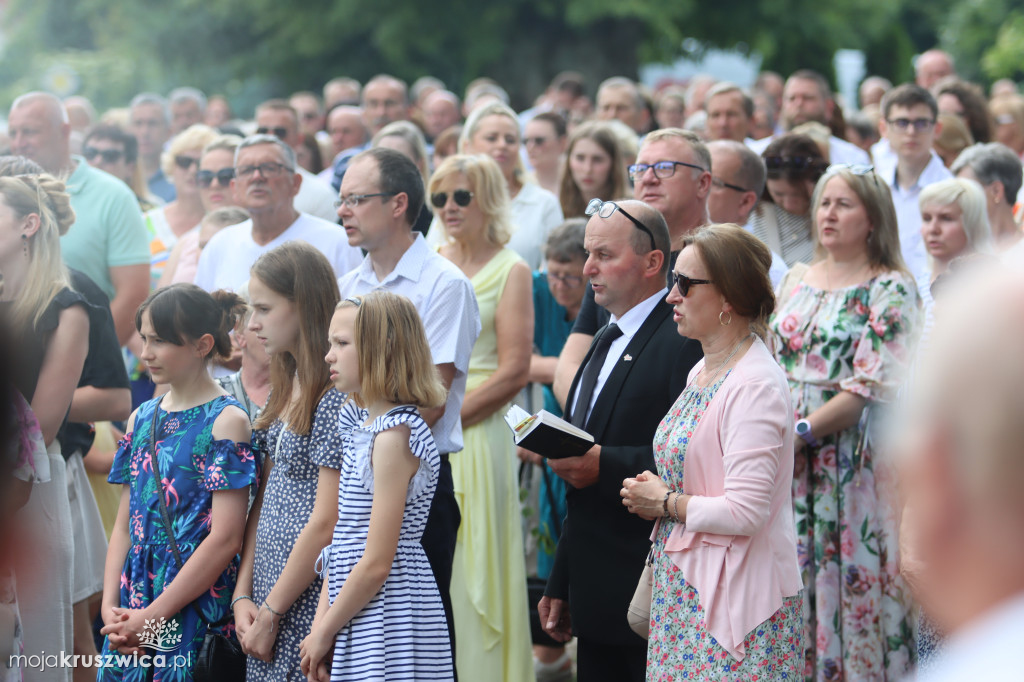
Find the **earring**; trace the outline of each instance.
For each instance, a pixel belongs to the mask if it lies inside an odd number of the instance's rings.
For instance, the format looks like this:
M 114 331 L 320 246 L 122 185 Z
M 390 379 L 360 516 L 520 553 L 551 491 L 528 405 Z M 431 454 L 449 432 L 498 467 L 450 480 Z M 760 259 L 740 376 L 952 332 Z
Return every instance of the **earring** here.
M 719 321 L 722 326 L 727 326 L 731 324 L 732 318 L 731 312 L 725 311 L 721 311 L 719 315 Z M 729 314 L 728 320 L 724 320 L 722 316 L 726 314 Z
M 30 257 L 29 256 L 29 252 L 28 239 L 27 235 L 23 234 L 22 233 L 21 237 L 23 245 L 23 251 L 26 258 Z

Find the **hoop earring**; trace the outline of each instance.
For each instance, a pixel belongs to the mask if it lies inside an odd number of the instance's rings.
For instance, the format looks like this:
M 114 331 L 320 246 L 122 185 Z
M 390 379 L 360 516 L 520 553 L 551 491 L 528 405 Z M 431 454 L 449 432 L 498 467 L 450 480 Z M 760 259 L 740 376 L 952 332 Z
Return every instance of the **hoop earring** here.
M 722 326 L 728 326 L 732 321 L 732 317 L 731 312 L 725 311 L 721 311 L 719 315 L 719 321 Z M 728 320 L 724 320 L 723 317 L 727 312 L 729 316 Z

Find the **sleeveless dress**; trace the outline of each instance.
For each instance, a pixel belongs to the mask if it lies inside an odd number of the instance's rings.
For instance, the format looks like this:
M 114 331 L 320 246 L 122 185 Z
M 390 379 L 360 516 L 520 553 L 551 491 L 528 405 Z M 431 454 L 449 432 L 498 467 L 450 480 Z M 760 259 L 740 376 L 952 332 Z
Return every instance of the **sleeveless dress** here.
M 887 272 L 860 284 L 834 290 L 817 289 L 802 281 L 780 302 L 768 325 L 776 340 L 775 355 L 788 378 L 796 419 L 806 417 L 844 389 L 865 398 L 867 407 L 859 425 L 819 439 L 819 448 L 807 448 L 796 458 L 793 485 L 798 557 L 804 584 L 804 639 L 807 679 L 900 680 L 911 672 L 915 656 L 915 628 L 910 590 L 899 572 L 898 531 L 900 523 L 899 505 L 894 503 L 895 471 L 891 457 L 876 457 L 868 415 L 893 400 L 911 356 L 920 318 L 914 279 L 898 272 Z
M 227 406 L 242 407 L 231 396 L 219 396 L 211 401 L 184 411 L 166 412 L 152 399 L 137 410 L 133 431 L 121 440 L 113 462 L 108 482 L 130 485 L 129 532 L 131 542 L 121 575 L 120 606 L 135 609 L 147 607 L 180 572 L 162 524 L 158 497 L 160 484 L 154 477 L 149 441 L 154 410 L 158 410 L 157 450 L 168 512 L 183 564 L 210 532 L 213 491 L 246 488 L 256 480 L 256 459 L 249 444 L 212 439 L 213 423 Z M 237 555 L 210 588 L 161 626 L 141 633 L 153 643 L 148 653 L 164 655 L 167 664 L 162 667 L 154 661 L 152 670 L 140 666 L 116 664 L 98 669 L 97 681 L 122 680 L 136 682 L 186 682 L 192 679 L 192 668 L 184 662 L 194 662 L 207 630 L 207 623 L 219 621 L 230 613 L 230 601 L 236 581 L 239 561 Z M 110 652 L 107 639 L 100 652 Z M 201 621 L 193 605 L 201 612 L 206 623 Z M 233 632 L 233 623 L 223 629 Z
M 663 518 L 654 541 L 654 579 L 652 592 L 650 636 L 648 642 L 647 681 L 702 680 L 726 682 L 796 680 L 800 669 L 801 601 L 799 595 L 784 600 L 779 610 L 748 634 L 744 641 L 745 653 L 743 660 L 738 661 L 726 652 L 707 630 L 705 614 L 697 592 L 664 550 L 665 544 L 675 525 L 671 519 Z M 659 475 L 672 490 L 684 490 L 684 461 L 689 440 L 709 404 L 731 371 L 713 385 L 702 389 L 691 383 L 682 393 L 657 429 L 654 439 L 654 452 Z
M 528 605 L 515 446 L 503 417 L 505 410 L 503 406 L 481 422 L 464 429 L 464 450 L 451 458 L 454 487 L 462 518 L 457 538 L 450 592 L 456 631 L 456 666 L 461 678 L 468 680 L 500 679 L 505 681 L 534 680 L 529 623 Z M 467 393 L 480 386 L 498 367 L 495 319 L 496 308 L 512 267 L 522 259 L 514 252 L 504 247 L 471 280 L 479 306 L 482 331 L 472 351 L 466 389 Z
M 327 579 L 330 604 L 335 602 L 345 581 L 365 552 L 373 500 L 374 482 L 371 457 L 376 434 L 404 424 L 410 428 L 409 446 L 412 452 L 420 461 L 419 467 L 409 484 L 397 550 L 390 572 L 382 588 L 370 601 L 336 636 L 331 673 L 331 681 L 380 679 L 411 680 L 452 680 L 453 672 L 448 632 L 440 595 L 424 550 L 420 542 L 438 481 L 440 458 L 429 428 L 414 406 L 400 406 L 377 418 L 368 426 L 356 426 L 345 440 L 344 455 L 339 481 L 338 518 L 331 545 L 324 549 L 317 563 L 317 569 L 323 579 Z
M 263 452 L 273 461 L 265 491 L 257 529 L 254 565 L 252 598 L 257 605 L 263 602 L 282 573 L 297 539 L 309 520 L 316 497 L 320 465 L 340 470 L 341 462 L 341 448 L 336 436 L 339 410 L 344 399 L 333 387 L 322 398 L 316 410 L 309 434 L 302 437 L 291 431 L 283 421 L 277 420 L 265 431 L 257 431 L 253 438 L 265 443 Z M 309 634 L 322 586 L 320 578 L 315 579 L 285 613 L 280 623 L 271 663 L 248 657 L 247 682 L 274 682 L 291 679 L 302 680 L 299 651 L 301 641 Z

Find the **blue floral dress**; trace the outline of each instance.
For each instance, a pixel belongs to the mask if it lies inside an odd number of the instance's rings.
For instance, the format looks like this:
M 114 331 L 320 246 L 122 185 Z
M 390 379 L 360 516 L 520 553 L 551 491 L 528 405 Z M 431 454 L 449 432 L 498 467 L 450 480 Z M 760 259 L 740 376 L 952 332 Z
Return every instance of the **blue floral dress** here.
M 233 397 L 223 396 L 184 411 L 165 412 L 154 399 L 138 407 L 133 430 L 120 441 L 108 482 L 130 485 L 129 532 L 131 542 L 120 581 L 120 606 L 139 610 L 150 604 L 178 574 L 178 567 L 161 520 L 158 492 L 159 485 L 154 476 L 150 448 L 150 435 L 154 408 L 158 410 L 157 450 L 168 512 L 183 563 L 187 561 L 211 530 L 213 491 L 246 488 L 257 480 L 256 461 L 250 444 L 212 438 L 214 420 L 229 406 L 241 407 Z M 141 666 L 117 664 L 98 669 L 98 681 L 112 680 L 169 682 L 192 681 L 192 667 L 207 630 L 191 604 L 172 617 L 141 634 L 155 645 L 146 649 L 153 656 L 153 671 Z M 193 603 L 207 622 L 216 622 L 228 615 L 239 563 L 237 556 L 208 590 Z M 160 666 L 156 655 L 162 655 L 165 665 Z M 102 653 L 111 652 L 105 640 Z
M 797 680 L 801 666 L 801 597 L 797 595 L 784 600 L 778 611 L 748 634 L 744 641 L 745 655 L 742 661 L 736 661 L 707 631 L 704 611 L 698 594 L 664 550 L 665 544 L 675 525 L 671 519 L 662 519 L 654 544 L 654 570 L 647 672 L 647 681 L 710 680 L 723 682 Z M 702 389 L 691 383 L 683 392 L 659 426 L 654 436 L 654 453 L 659 475 L 672 490 L 684 490 L 684 461 L 689 440 L 710 402 L 731 371 L 711 386 Z

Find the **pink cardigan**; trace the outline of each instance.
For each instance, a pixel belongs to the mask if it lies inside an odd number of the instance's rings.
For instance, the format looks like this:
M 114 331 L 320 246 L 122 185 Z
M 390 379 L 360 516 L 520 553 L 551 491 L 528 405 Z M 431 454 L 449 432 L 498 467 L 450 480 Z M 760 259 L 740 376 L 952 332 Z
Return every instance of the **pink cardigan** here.
M 699 595 L 709 633 L 738 661 L 745 656 L 744 641 L 748 634 L 780 608 L 784 599 L 796 595 L 803 587 L 798 565 L 791 492 L 794 461 L 794 423 L 790 395 L 785 375 L 763 343 L 758 338 L 724 381 L 691 436 L 684 460 L 684 492 L 693 496 L 686 507 L 686 525 L 677 525 L 666 541 L 665 551 Z M 704 365 L 703 359 L 690 371 L 690 382 Z

